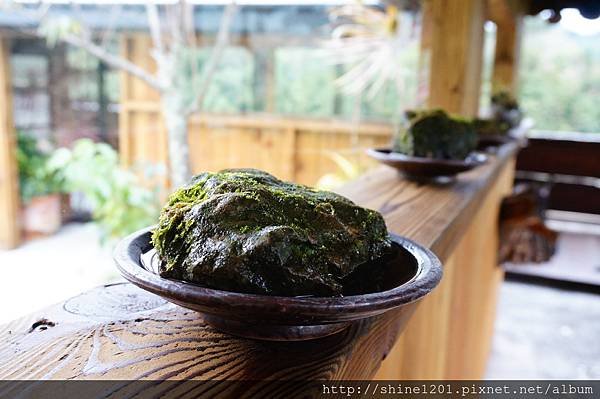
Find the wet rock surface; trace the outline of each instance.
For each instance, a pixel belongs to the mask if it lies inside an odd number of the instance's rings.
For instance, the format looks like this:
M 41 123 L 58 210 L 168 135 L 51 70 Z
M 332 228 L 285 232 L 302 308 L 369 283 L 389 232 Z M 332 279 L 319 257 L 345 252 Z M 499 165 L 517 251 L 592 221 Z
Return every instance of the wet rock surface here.
M 329 296 L 348 294 L 344 287 L 361 287 L 378 284 L 377 276 L 381 276 L 376 260 L 389 253 L 391 245 L 384 221 L 378 212 L 359 207 L 346 198 L 333 193 L 281 181 L 264 172 L 250 169 L 238 169 L 197 175 L 188 186 L 175 191 L 162 211 L 158 226 L 153 233 L 153 243 L 161 259 L 160 276 L 191 282 L 213 288 L 239 292 L 288 296 L 308 295 Z
M 407 111 L 406 116 L 409 126 L 399 132 L 394 139 L 394 151 L 413 156 L 440 159 L 448 159 L 463 160 L 477 147 L 477 134 L 471 122 L 448 115 L 445 111 L 437 109 L 426 111 Z

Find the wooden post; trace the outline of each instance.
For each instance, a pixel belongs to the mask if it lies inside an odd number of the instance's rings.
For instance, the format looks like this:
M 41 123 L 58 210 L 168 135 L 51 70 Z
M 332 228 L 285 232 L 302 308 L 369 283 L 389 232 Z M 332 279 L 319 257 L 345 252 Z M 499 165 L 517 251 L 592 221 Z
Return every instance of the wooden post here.
M 485 0 L 465 0 L 457 1 L 435 0 L 426 0 L 430 3 L 424 7 L 424 20 L 431 18 L 426 31 L 429 36 L 431 50 L 429 71 L 428 106 L 432 108 L 442 108 L 447 111 L 465 116 L 475 116 L 478 111 L 481 81 L 484 27 L 486 6 Z
M 489 0 L 490 19 L 497 25 L 495 54 L 492 81 L 492 91 L 507 90 L 515 96 L 518 86 L 518 69 L 520 48 L 523 20 L 523 11 L 516 2 L 510 2 L 507 0 Z
M 416 107 L 421 108 L 426 107 L 429 96 L 429 84 L 431 56 L 432 27 L 433 23 L 432 12 L 432 0 L 423 0 L 421 3 L 422 10 L 421 15 L 421 34 L 419 58 L 417 84 L 417 92 Z
M 16 162 L 16 153 L 15 132 L 13 120 L 12 92 L 9 56 L 10 56 L 9 43 L 6 38 L 0 37 L 0 248 L 14 248 L 20 243 L 21 233 L 19 219 L 20 206 L 17 163 Z
M 119 156 L 121 165 L 128 168 L 132 163 L 130 125 L 130 115 L 131 111 L 128 107 L 131 95 L 131 77 L 124 71 L 120 71 L 119 74 L 120 85 L 119 104 L 120 102 L 118 121 L 118 140 Z M 124 58 L 129 59 L 131 51 L 130 40 L 125 34 L 122 34 L 120 38 L 120 55 Z

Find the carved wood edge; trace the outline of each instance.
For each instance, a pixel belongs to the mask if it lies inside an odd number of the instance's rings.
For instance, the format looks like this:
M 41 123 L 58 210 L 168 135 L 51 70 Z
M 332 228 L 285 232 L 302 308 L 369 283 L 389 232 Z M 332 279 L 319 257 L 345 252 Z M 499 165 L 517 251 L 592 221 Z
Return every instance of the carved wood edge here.
M 5 325 L 0 334 L 0 380 L 15 379 L 99 379 L 118 380 L 157 379 L 304 380 L 367 379 L 373 376 L 399 334 L 402 321 L 393 310 L 379 316 L 356 323 L 341 333 L 320 339 L 302 342 L 262 342 L 230 336 L 216 331 L 207 325 L 199 314 L 168 303 L 127 283 L 122 283 L 98 288 L 31 316 Z
M 233 337 L 216 331 L 207 325 L 199 314 L 178 307 L 128 284 L 117 284 L 97 288 L 30 316 L 12 322 L 0 328 L 0 380 L 5 379 L 198 379 L 271 380 L 294 379 L 301 380 L 368 379 L 372 377 L 398 337 L 403 321 L 396 310 L 356 323 L 346 330 L 334 335 L 317 340 L 291 343 L 263 342 Z M 502 169 L 516 152 L 516 147 L 507 146 L 484 167 L 471 173 L 453 187 L 450 192 L 442 187 L 420 187 L 412 183 L 398 181 L 396 176 L 386 173 L 384 179 L 387 185 L 378 191 L 371 174 L 359 180 L 368 183 L 374 190 L 363 190 L 357 201 L 362 205 L 376 204 L 380 208 L 392 230 L 417 240 L 427 246 L 442 248 L 440 242 L 450 242 L 444 235 L 459 236 L 469 217 Z M 425 220 L 405 226 L 401 222 L 410 209 L 404 211 L 402 205 L 421 196 L 420 192 L 437 207 Z M 349 192 L 357 194 L 356 187 Z

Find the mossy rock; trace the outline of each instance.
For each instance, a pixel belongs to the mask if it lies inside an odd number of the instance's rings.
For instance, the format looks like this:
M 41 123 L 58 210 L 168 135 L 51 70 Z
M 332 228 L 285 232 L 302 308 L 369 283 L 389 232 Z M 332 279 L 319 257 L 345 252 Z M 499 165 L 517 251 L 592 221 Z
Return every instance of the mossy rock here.
M 193 178 L 190 184 L 175 191 L 162 211 L 158 226 L 153 233 L 152 241 L 161 259 L 160 274 L 164 277 L 182 280 L 217 289 L 248 293 L 289 296 L 309 295 L 330 296 L 345 294 L 344 285 L 357 286 L 353 278 L 365 279 L 364 265 L 385 255 L 392 247 L 383 218 L 378 212 L 360 207 L 340 195 L 282 181 L 265 172 L 251 169 L 232 169 L 213 173 L 203 173 Z M 379 270 L 366 270 L 367 275 L 375 276 Z M 355 274 L 360 268 L 362 275 Z
M 511 128 L 511 125 L 505 121 L 493 119 L 475 118 L 473 121 L 474 128 L 479 135 L 484 136 L 502 136 L 508 134 Z
M 464 119 L 450 116 L 445 111 L 437 109 L 426 111 L 407 111 L 406 115 L 408 124 L 407 128 L 400 130 L 394 139 L 393 147 L 394 151 L 413 156 L 440 159 L 450 159 L 463 160 L 477 147 L 477 135 L 472 123 Z

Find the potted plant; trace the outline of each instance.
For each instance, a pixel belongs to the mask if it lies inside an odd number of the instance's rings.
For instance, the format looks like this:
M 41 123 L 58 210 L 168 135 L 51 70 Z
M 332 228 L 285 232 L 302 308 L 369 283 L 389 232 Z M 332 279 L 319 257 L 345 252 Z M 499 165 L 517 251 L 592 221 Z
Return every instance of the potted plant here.
M 375 159 L 400 171 L 405 177 L 419 181 L 435 179 L 442 179 L 446 180 L 462 172 L 468 171 L 485 163 L 487 159 L 486 155 L 476 151 L 478 139 L 477 134 L 471 122 L 463 118 L 449 114 L 441 109 L 411 111 L 405 111 L 405 121 L 395 134 L 392 141 L 392 148 L 372 149 L 368 150 L 368 154 Z
M 61 208 L 60 185 L 54 172 L 50 171 L 47 166 L 49 155 L 39 149 L 36 139 L 19 131 L 18 137 L 17 156 L 19 171 L 20 194 L 22 202 L 22 221 L 23 229 L 26 235 L 48 235 L 56 232 L 61 227 Z
M 489 117 L 483 118 L 474 118 L 473 125 L 477 132 L 482 137 L 498 137 L 507 136 L 511 130 L 517 128 L 523 119 L 523 113 L 516 99 L 508 91 L 499 91 L 491 96 L 491 113 Z
M 105 143 L 96 143 L 88 139 L 78 139 L 71 148 L 59 148 L 54 151 L 47 164 L 47 169 L 65 190 L 73 194 L 77 193 L 84 198 L 91 212 L 92 219 L 99 227 L 102 241 L 106 243 L 129 234 L 149 224 L 154 223 L 158 216 L 159 207 L 158 200 L 160 194 L 158 189 L 153 190 L 142 185 L 138 176 L 131 171 L 123 169 L 119 166 L 118 153 L 109 145 Z

